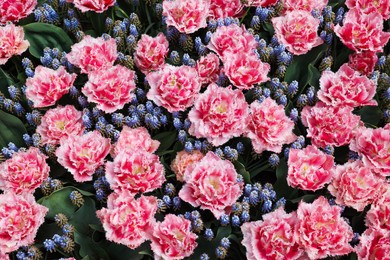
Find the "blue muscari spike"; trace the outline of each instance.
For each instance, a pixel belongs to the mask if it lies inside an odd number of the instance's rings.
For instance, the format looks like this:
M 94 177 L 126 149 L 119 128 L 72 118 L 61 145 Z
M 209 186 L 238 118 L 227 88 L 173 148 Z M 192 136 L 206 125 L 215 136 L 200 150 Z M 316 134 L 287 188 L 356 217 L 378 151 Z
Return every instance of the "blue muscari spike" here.
M 199 151 L 202 149 L 202 142 L 198 140 L 197 139 L 194 143 L 194 149 L 195 149 Z
M 196 63 L 194 59 L 190 59 L 188 63 L 188 66 L 193 67 L 195 67 Z
M 217 148 L 214 152 L 218 157 L 223 158 L 224 156 L 224 154 L 221 148 Z
M 27 134 L 23 134 L 23 139 L 25 143 L 27 146 L 31 146 L 32 144 L 32 139 L 30 135 L 26 133 Z
M 326 154 L 333 155 L 334 151 L 334 148 L 332 146 L 328 145 L 324 148 L 324 151 Z
M 49 53 L 44 53 L 44 54 L 41 58 L 40 56 L 40 60 L 43 66 L 47 67 L 50 66 L 53 60 L 53 59 Z
M 183 125 L 179 118 L 173 118 L 173 126 L 178 130 L 182 129 Z
M 168 123 L 168 119 L 166 115 L 164 114 L 160 114 L 159 117 L 160 123 L 164 126 L 166 126 Z
M 126 33 L 127 31 L 127 27 L 130 27 L 131 25 L 130 26 L 122 21 L 122 22 L 119 23 L 119 25 L 123 33 Z M 138 36 L 138 32 L 136 28 L 135 27 L 135 31 Z
M 207 28 L 212 31 L 214 31 L 217 27 L 218 25 L 216 20 L 212 19 L 208 21 Z
M 194 45 L 196 50 L 198 51 L 199 48 L 202 44 L 203 46 L 203 44 L 200 37 L 198 37 L 200 36 L 196 37 L 194 43 L 196 44 Z
M 292 56 L 286 52 L 284 51 L 280 53 L 277 57 L 277 62 L 283 64 L 287 65 L 291 62 Z
M 121 26 L 116 25 L 115 27 L 114 25 L 112 32 L 113 30 L 113 36 L 115 37 L 119 37 L 122 32 L 122 31 L 120 27 Z
M 286 50 L 284 45 L 280 44 L 281 45 L 277 44 L 273 49 L 273 53 L 275 56 L 279 56 L 280 54 Z
M 45 241 L 43 243 L 44 247 L 46 250 L 47 251 L 51 252 L 55 251 L 55 246 L 56 246 L 54 241 L 50 239 L 45 239 Z
M 14 152 L 14 151 L 11 150 L 6 147 L 3 147 L 1 150 L 2 153 L 7 159 L 12 157 L 12 156 Z
M 303 94 L 299 95 L 299 96 L 297 100 L 297 104 L 298 106 L 302 106 L 302 107 L 306 105 L 308 101 L 308 97 L 304 94 Z
M 171 40 L 173 39 L 179 35 L 179 31 L 174 27 L 173 26 L 169 26 L 168 28 L 167 26 L 166 33 L 166 37 L 169 39 L 167 40 Z
M 279 165 L 280 159 L 278 155 L 274 153 L 272 154 L 271 154 L 268 160 L 268 161 L 272 167 L 277 167 Z
M 248 222 L 250 219 L 250 215 L 248 211 L 243 211 L 241 214 L 240 218 L 242 222 Z
M 184 143 L 185 142 L 187 138 L 187 134 L 185 130 L 180 130 L 178 133 L 178 140 L 182 143 Z
M 208 44 L 211 38 L 212 34 L 212 32 L 208 31 L 207 30 L 204 40 L 205 44 Z
M 179 209 L 181 205 L 181 201 L 179 197 L 177 196 L 175 196 L 172 200 L 172 205 L 175 210 Z
M 69 93 L 72 98 L 76 98 L 80 95 L 80 91 L 74 86 L 72 86 L 69 91 Z
M 87 99 L 83 96 L 79 96 L 78 99 L 78 103 L 79 103 L 81 107 L 85 108 L 88 107 L 88 103 Z
M 190 220 L 191 218 L 191 212 L 185 212 L 184 214 L 184 218 Z
M 88 114 L 84 113 L 82 117 L 82 120 L 86 128 L 91 128 L 92 126 L 92 121 L 90 117 L 89 118 Z
M 236 227 L 240 226 L 241 222 L 239 217 L 237 215 L 233 215 L 235 216 L 232 216 L 231 225 Z
M 228 249 L 230 247 L 231 243 L 227 237 L 225 237 L 221 239 L 220 244 L 223 248 Z
M 244 144 L 242 142 L 238 142 L 236 146 L 236 149 L 239 154 L 243 154 L 243 153 L 245 150 Z
M 136 114 L 132 114 L 130 118 L 130 116 L 126 116 L 124 120 L 126 125 L 130 127 L 135 127 L 140 125 L 140 117 Z
M 19 102 L 15 102 L 14 105 L 14 107 L 15 111 L 18 116 L 22 116 L 25 112 L 25 111 L 23 107 Z
M 187 141 L 184 146 L 185 151 L 188 152 L 192 152 L 193 148 L 193 144 L 189 141 Z
M 249 195 L 249 204 L 254 205 L 256 205 L 259 201 L 259 196 L 258 191 L 254 190 L 252 190 Z
M 326 18 L 330 18 L 332 13 L 332 7 L 330 6 L 326 6 L 322 11 L 323 16 L 328 17 Z
M 67 18 L 65 18 L 64 21 L 64 25 L 66 30 L 71 31 L 72 31 L 73 27 L 72 29 L 72 22 Z
M 174 63 L 178 63 L 180 60 L 180 56 L 178 52 L 174 50 L 174 52 L 173 50 L 170 54 L 170 60 Z
M 337 11 L 336 13 L 335 24 L 340 24 L 342 21 L 344 17 L 344 13 L 345 11 L 343 7 L 340 7 Z
M 20 92 L 18 88 L 17 88 L 13 85 L 12 85 L 8 87 L 8 93 L 9 93 L 12 100 L 14 100 L 18 98 L 20 94 Z
M 234 23 L 235 23 L 234 19 L 230 17 L 226 17 L 224 20 L 225 27 L 226 26 L 228 26 Z
M 262 208 L 262 212 L 265 213 L 267 213 L 271 211 L 272 209 L 272 202 L 271 200 L 268 200 L 264 201 Z
M 68 9 L 67 12 L 68 17 L 71 18 L 75 17 L 75 10 L 73 9 Z
M 135 25 L 131 24 L 129 27 L 129 30 L 130 34 L 137 38 L 139 35 L 138 31 Z
M 4 99 L 3 104 L 5 109 L 9 111 L 12 111 L 13 107 L 13 101 L 10 99 Z
M 270 82 L 271 89 L 274 91 L 277 89 L 278 89 L 280 82 L 279 78 L 272 78 Z
M 253 16 L 251 21 L 250 23 L 250 27 L 254 28 L 258 28 L 261 24 L 262 21 L 260 20 L 259 16 L 255 15 L 256 16 Z
M 58 57 L 61 53 L 59 49 L 57 48 L 53 48 L 52 50 L 51 48 L 51 53 L 52 57 L 58 58 Z
M 220 27 L 225 25 L 224 22 L 223 18 L 218 18 L 217 21 L 217 26 Z
M 170 207 L 172 202 L 171 199 L 168 195 L 164 195 L 162 199 L 166 206 Z
M 43 20 L 43 14 L 41 10 L 39 9 L 35 9 L 34 12 L 34 17 L 36 22 L 42 22 Z
M 207 240 L 211 241 L 214 237 L 214 231 L 213 233 L 212 229 L 207 228 L 205 231 L 205 234 L 204 235 Z
M 286 199 L 284 197 L 280 198 L 275 204 L 276 209 L 277 208 L 280 207 L 284 207 L 286 203 Z
M 101 201 L 102 200 L 104 200 L 106 196 L 106 195 L 103 189 L 97 189 L 95 193 L 96 193 L 96 198 Z
M 151 101 L 147 101 L 145 104 L 146 109 L 148 113 L 153 113 L 154 107 L 153 103 Z
M 385 90 L 387 91 L 384 91 L 383 96 L 384 101 L 387 103 L 389 103 L 390 101 L 390 87 Z
M 297 109 L 295 108 L 293 108 L 290 113 L 290 119 L 291 119 L 295 122 L 297 122 L 299 114 Z
M 158 117 L 149 113 L 148 112 L 145 116 L 145 125 L 151 127 L 149 128 L 155 129 L 159 128 L 161 125 L 161 124 Z
M 288 94 L 292 96 L 296 94 L 298 90 L 298 82 L 295 80 L 291 82 L 288 86 L 287 90 Z
M 51 66 L 54 70 L 57 70 L 60 66 L 61 65 L 59 60 L 56 58 L 54 59 L 53 60 Z
M 30 68 L 26 68 L 25 71 L 27 77 L 30 78 L 34 77 L 34 73 L 35 74 L 33 70 Z
M 159 116 L 160 116 L 162 112 L 160 107 L 154 107 L 151 113 L 154 115 Z
M 264 39 L 260 39 L 258 43 L 258 47 L 261 49 L 263 49 L 267 47 L 267 44 L 265 40 Z
M 263 89 L 263 94 L 266 98 L 270 97 L 271 93 L 270 89 L 266 88 Z
M 17 251 L 16 256 L 16 257 L 18 260 L 22 260 L 29 259 L 26 257 L 26 253 L 22 251 Z
M 333 40 L 333 34 L 329 34 L 325 37 L 324 42 L 325 40 L 326 44 L 331 45 Z
M 278 104 L 280 104 L 284 106 L 286 106 L 288 102 L 287 96 L 285 95 L 281 95 L 278 100 Z
M 183 56 L 183 57 L 182 61 L 184 65 L 188 65 L 190 58 L 189 54 L 188 53 L 184 53 Z
M 22 59 L 22 65 L 24 69 L 28 68 L 29 67 L 33 67 L 33 65 L 30 59 L 29 59 L 25 57 L 25 58 Z
M 14 152 L 18 152 L 19 150 L 19 149 L 13 142 L 9 142 L 8 145 L 8 149 Z
M 246 184 L 244 188 L 244 194 L 245 196 L 249 196 L 251 191 L 252 191 L 252 185 L 250 184 Z
M 80 24 L 78 19 L 74 17 L 73 18 L 72 17 L 70 21 L 71 25 L 70 27 L 71 29 L 72 30 L 76 30 L 80 29 Z
M 224 214 L 222 216 L 221 214 L 220 221 L 221 225 L 224 226 L 228 225 L 230 221 L 230 219 L 228 215 Z

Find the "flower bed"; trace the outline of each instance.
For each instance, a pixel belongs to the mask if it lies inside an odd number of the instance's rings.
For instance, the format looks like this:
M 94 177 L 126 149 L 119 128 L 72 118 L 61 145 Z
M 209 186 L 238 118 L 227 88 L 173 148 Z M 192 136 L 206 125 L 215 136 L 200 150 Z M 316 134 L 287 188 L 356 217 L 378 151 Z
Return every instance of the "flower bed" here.
M 211 0 L 2 0 L 0 4 L 0 211 L 0 259 L 295 259 L 390 259 L 390 187 L 388 181 L 390 170 L 390 2 L 354 0 L 339 1 Z

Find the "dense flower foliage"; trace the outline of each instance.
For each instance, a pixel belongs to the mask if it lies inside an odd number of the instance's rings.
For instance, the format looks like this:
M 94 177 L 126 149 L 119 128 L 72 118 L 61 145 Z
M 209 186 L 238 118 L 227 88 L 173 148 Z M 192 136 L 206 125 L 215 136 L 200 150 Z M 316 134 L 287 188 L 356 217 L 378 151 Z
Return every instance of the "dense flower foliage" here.
M 301 260 L 306 259 L 390 259 L 390 0 L 86 0 L 0 0 L 0 260 L 77 259 L 167 259 Z

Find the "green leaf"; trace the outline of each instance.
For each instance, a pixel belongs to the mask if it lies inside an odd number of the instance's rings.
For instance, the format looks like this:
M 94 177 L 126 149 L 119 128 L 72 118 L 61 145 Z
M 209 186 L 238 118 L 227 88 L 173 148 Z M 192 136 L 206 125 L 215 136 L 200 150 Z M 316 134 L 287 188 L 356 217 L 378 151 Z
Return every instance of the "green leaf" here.
M 244 179 L 245 183 L 251 183 L 251 177 L 249 173 L 246 169 L 244 165 L 241 163 L 237 161 L 236 161 L 233 163 L 238 174 L 242 175 Z
M 89 15 L 92 25 L 94 29 L 94 30 L 98 36 L 100 36 L 104 33 L 105 29 L 105 27 L 106 13 L 98 13 L 91 11 L 90 10 Z
M 45 216 L 48 218 L 54 218 L 54 216 L 58 213 L 62 213 L 66 215 L 67 217 L 71 217 L 78 207 L 72 204 L 70 199 L 69 196 L 72 191 L 74 191 L 74 187 L 65 187 L 56 191 L 55 191 L 48 196 L 46 196 L 38 200 L 38 204 L 39 203 L 43 205 L 50 209 L 49 210 L 48 214 Z
M 290 200 L 296 198 L 298 193 L 298 190 L 291 187 L 287 184 L 287 176 L 288 168 L 286 160 L 284 158 L 280 161 L 279 165 L 276 170 L 276 174 L 277 180 L 275 184 L 274 185 L 274 189 L 276 192 L 279 198 L 283 197 Z
M 364 122 L 367 127 L 378 126 L 379 123 L 382 118 L 382 113 L 381 109 L 377 106 L 365 106 L 356 113 L 361 116 L 361 120 Z
M 0 111 L 0 148 L 8 145 L 9 142 L 13 142 L 16 146 L 20 147 L 25 145 L 24 141 L 22 136 L 27 132 L 25 127 L 21 120 L 18 118 L 1 110 Z
M 110 257 L 110 259 L 124 259 L 139 260 L 141 259 L 145 256 L 139 253 L 149 249 L 150 251 L 148 243 L 145 242 L 140 246 L 134 250 L 131 249 L 123 245 L 112 243 L 107 247 L 107 251 Z
M 69 52 L 73 43 L 71 39 L 65 31 L 59 27 L 50 24 L 44 23 L 31 23 L 24 26 L 25 37 L 30 43 L 29 51 L 34 57 L 38 58 L 43 55 L 43 51 L 45 47 L 53 48 L 57 48 L 61 51 Z
M 74 214 L 70 216 L 69 222 L 73 225 L 74 225 L 77 231 L 86 235 L 88 235 L 92 229 L 90 229 L 89 225 L 100 225 L 100 222 L 96 215 L 96 210 L 95 201 L 90 198 L 84 198 L 84 203 Z
M 80 244 L 80 249 L 79 253 L 81 257 L 86 258 L 84 257 L 89 257 L 89 259 L 109 259 L 109 257 L 107 253 L 103 248 L 104 244 L 102 242 L 98 243 L 95 242 L 91 239 L 92 238 L 81 233 L 76 230 L 74 233 L 74 240 L 79 246 Z
M 307 53 L 299 56 L 294 56 L 294 60 L 288 67 L 286 71 L 284 79 L 286 82 L 290 82 L 294 80 L 297 80 L 301 89 L 303 89 L 308 83 L 312 84 L 316 80 L 313 77 L 317 76 L 317 72 L 315 66 L 314 66 L 321 57 L 327 48 L 327 44 L 323 44 L 316 47 L 311 50 Z
M 157 155 L 160 155 L 170 148 L 176 140 L 176 131 L 167 131 L 158 134 L 153 137 L 154 140 L 158 140 L 160 143 L 160 145 L 157 151 L 156 152 Z

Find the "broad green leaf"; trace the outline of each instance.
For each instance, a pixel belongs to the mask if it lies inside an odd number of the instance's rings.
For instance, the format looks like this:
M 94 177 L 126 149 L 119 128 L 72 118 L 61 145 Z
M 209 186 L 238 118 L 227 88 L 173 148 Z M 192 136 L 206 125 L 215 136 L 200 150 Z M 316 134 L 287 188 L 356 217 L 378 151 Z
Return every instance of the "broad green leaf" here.
M 166 131 L 168 132 L 163 132 L 158 134 L 154 136 L 153 137 L 154 140 L 158 140 L 160 143 L 160 145 L 157 151 L 156 152 L 157 155 L 162 155 L 159 153 L 163 153 L 171 147 L 176 140 L 176 135 L 177 135 L 176 131 Z
M 241 163 L 237 161 L 236 161 L 233 163 L 238 174 L 242 175 L 244 179 L 245 183 L 251 183 L 251 177 L 249 173 L 245 168 L 245 166 Z
M 368 127 L 378 126 L 379 123 L 382 118 L 383 115 L 381 109 L 377 106 L 365 106 L 356 113 L 359 115 L 360 115 L 361 119 L 365 124 Z
M 54 218 L 54 216 L 58 213 L 62 213 L 66 215 L 67 217 L 71 217 L 78 207 L 72 204 L 70 199 L 69 196 L 71 192 L 75 190 L 73 187 L 65 187 L 56 191 L 55 191 L 48 196 L 41 198 L 38 202 L 49 209 L 49 213 L 45 216 L 49 218 Z
M 95 201 L 90 198 L 84 198 L 84 204 L 71 216 L 70 217 L 69 222 L 76 227 L 76 230 L 81 233 L 88 235 L 92 229 L 90 229 L 89 225 L 98 225 L 101 223 L 100 222 L 96 215 L 96 210 Z
M 16 146 L 20 147 L 25 145 L 24 141 L 22 136 L 27 132 L 25 127 L 21 120 L 18 118 L 1 110 L 0 111 L 0 148 L 8 145 L 9 142 L 13 142 Z
M 290 82 L 294 80 L 297 80 L 301 89 L 303 89 L 308 83 L 312 84 L 314 80 L 313 77 L 317 72 L 313 69 L 315 69 L 315 65 L 323 55 L 327 47 L 326 43 L 316 47 L 311 50 L 307 53 L 299 56 L 294 56 L 294 60 L 288 67 L 286 71 L 284 79 L 286 82 Z
M 82 258 L 88 257 L 90 259 L 100 259 L 104 260 L 106 259 L 110 259 L 107 253 L 103 248 L 104 248 L 104 243 L 101 242 L 99 243 L 94 242 L 90 237 L 81 233 L 76 230 L 74 234 L 74 240 L 79 246 L 80 244 L 80 249 L 79 253 Z
M 286 160 L 284 158 L 280 161 L 279 165 L 276 170 L 276 174 L 277 180 L 275 184 L 274 185 L 274 189 L 279 198 L 283 197 L 290 200 L 296 198 L 298 191 L 297 189 L 294 189 L 287 184 L 287 176 L 288 168 Z
M 104 33 L 105 29 L 105 27 L 106 13 L 98 13 L 91 11 L 89 12 L 88 13 L 91 21 L 92 27 L 93 25 L 94 30 L 98 36 L 100 36 Z
M 71 39 L 65 31 L 59 27 L 50 24 L 44 23 L 31 23 L 24 26 L 25 37 L 30 43 L 29 51 L 34 57 L 38 58 L 43 55 L 43 51 L 45 47 L 53 48 L 57 48 L 61 51 L 69 52 L 73 43 Z
M 137 249 L 133 250 L 123 245 L 112 243 L 107 247 L 107 251 L 110 257 L 110 259 L 125 259 L 138 260 L 143 259 L 144 255 L 139 253 L 142 252 L 146 251 L 149 249 L 150 251 L 148 243 L 145 242 L 140 246 Z

